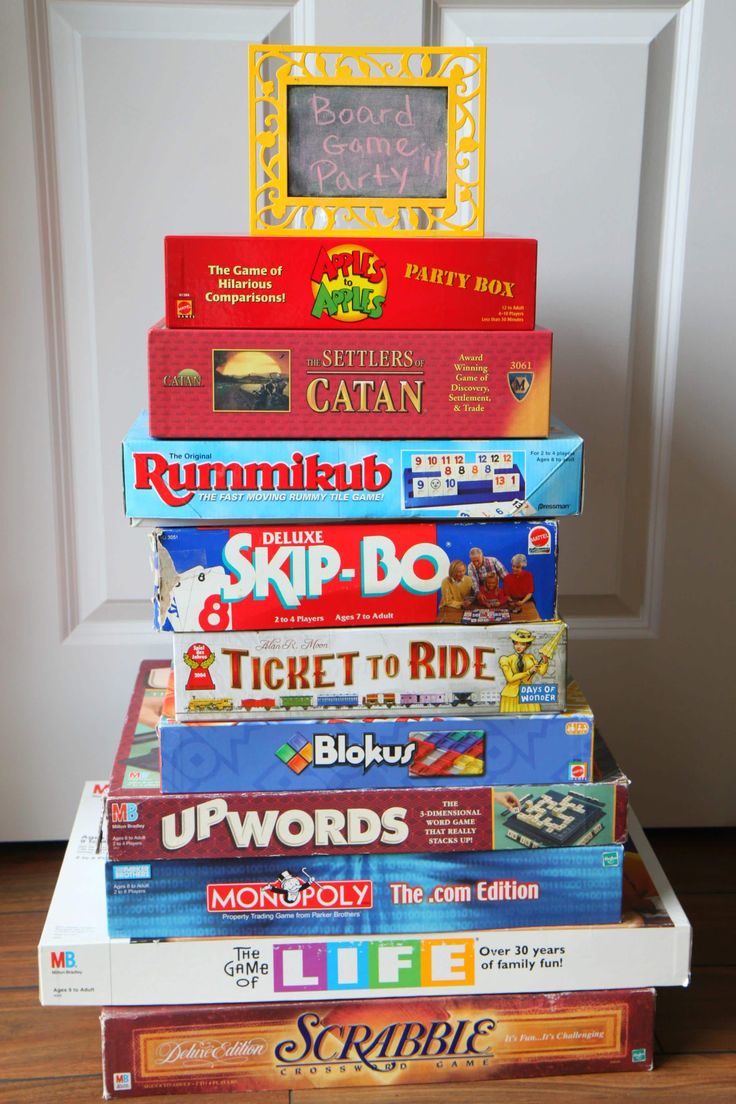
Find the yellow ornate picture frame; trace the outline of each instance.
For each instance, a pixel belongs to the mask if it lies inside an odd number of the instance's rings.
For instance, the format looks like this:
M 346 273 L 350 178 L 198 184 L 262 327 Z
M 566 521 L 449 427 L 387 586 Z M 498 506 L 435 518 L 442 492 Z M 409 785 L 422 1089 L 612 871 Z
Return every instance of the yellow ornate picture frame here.
M 407 48 L 318 48 L 260 45 L 250 46 L 250 62 L 252 155 L 251 159 L 250 230 L 253 235 L 323 235 L 348 232 L 353 235 L 483 235 L 485 143 L 485 49 Z

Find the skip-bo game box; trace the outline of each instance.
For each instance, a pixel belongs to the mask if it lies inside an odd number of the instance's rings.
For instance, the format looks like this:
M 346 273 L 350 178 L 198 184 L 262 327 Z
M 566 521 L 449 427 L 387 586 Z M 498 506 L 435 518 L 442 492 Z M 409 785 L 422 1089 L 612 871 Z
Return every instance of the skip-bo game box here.
M 165 238 L 166 323 L 169 328 L 283 328 L 342 331 L 376 329 L 530 330 L 534 328 L 537 246 L 535 240 L 496 238 L 449 240 L 439 238 L 377 238 L 358 244 L 347 239 L 320 237 L 287 240 L 276 237 L 170 237 Z
M 468 709 L 479 714 L 559 712 L 565 709 L 566 671 L 566 625 L 560 621 L 498 625 L 468 626 L 460 633 L 455 625 L 438 625 L 415 628 L 374 626 L 365 628 L 317 629 L 192 634 L 183 632 L 172 637 L 176 719 L 234 719 L 244 717 L 323 717 L 330 712 L 363 717 L 367 709 L 379 716 L 410 709 L 445 715 Z
M 129 431 L 123 444 L 123 468 L 126 516 L 132 519 L 193 521 L 240 520 L 256 516 L 263 521 L 294 518 L 371 520 L 421 518 L 551 518 L 580 513 L 582 503 L 583 439 L 552 419 L 549 438 L 400 440 L 313 440 L 298 443 L 285 440 L 163 440 L 150 437 L 145 411 Z
M 554 619 L 556 615 L 557 523 L 510 521 L 462 523 L 411 522 L 314 525 L 304 521 L 297 526 L 255 525 L 244 527 L 167 527 L 152 534 L 154 572 L 154 627 L 179 632 L 267 629 L 282 627 L 452 623 L 460 626 Z
M 361 331 L 344 334 L 294 330 L 174 330 L 159 324 L 149 332 L 148 346 L 150 434 L 159 438 L 307 438 L 442 437 L 449 419 L 462 425 L 466 437 L 546 437 L 549 431 L 552 333 L 543 329 L 519 332 L 436 330 L 387 330 L 370 334 Z

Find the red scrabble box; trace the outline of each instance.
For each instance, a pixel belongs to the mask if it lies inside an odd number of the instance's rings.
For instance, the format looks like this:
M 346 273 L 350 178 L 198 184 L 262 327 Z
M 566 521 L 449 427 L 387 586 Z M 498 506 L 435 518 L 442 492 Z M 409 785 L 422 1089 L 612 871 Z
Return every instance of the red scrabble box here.
M 537 243 L 532 239 L 499 238 L 450 240 L 439 238 L 380 238 L 358 244 L 348 238 L 176 237 L 165 238 L 166 324 L 171 328 L 232 327 L 331 329 L 534 329 Z
M 543 329 L 507 332 L 447 330 L 350 330 L 220 329 L 176 330 L 159 323 L 149 331 L 149 400 L 151 436 L 165 438 L 439 438 L 447 435 L 449 425 L 458 438 L 548 437 L 549 430 L 552 333 Z M 452 318 L 443 313 L 445 325 Z

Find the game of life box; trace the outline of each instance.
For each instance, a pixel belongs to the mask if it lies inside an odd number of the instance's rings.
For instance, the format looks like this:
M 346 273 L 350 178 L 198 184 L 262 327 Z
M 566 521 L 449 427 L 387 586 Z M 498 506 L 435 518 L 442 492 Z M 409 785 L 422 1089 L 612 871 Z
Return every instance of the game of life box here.
M 447 240 L 436 236 L 424 238 L 377 238 L 357 244 L 348 238 L 210 237 L 173 236 L 165 238 L 166 323 L 169 328 L 284 328 L 347 332 L 373 329 L 532 330 L 535 324 L 537 242 L 531 239 L 495 238 Z
M 302 1009 L 277 1004 L 210 1007 L 103 1009 L 102 1019 L 104 1099 L 175 1093 L 308 1089 L 326 1090 L 345 1087 L 399 1088 L 411 1084 L 478 1083 L 495 1079 L 580 1073 L 645 1071 L 653 1067 L 655 991 L 648 990 L 520 995 L 481 1000 L 476 997 L 358 1000 L 336 1003 L 308 1001 Z
M 460 634 L 456 626 L 442 624 L 415 628 L 383 626 L 218 633 L 177 633 L 172 636 L 176 719 L 183 720 L 210 719 L 323 717 L 330 712 L 363 717 L 367 709 L 380 716 L 410 709 L 447 715 L 469 709 L 471 714 L 557 713 L 565 710 L 566 674 L 566 625 L 560 621 L 468 626 Z
M 534 768 L 520 759 L 513 770 L 503 735 L 508 719 L 486 718 L 474 729 L 465 721 L 412 720 L 363 722 L 238 722 L 221 724 L 160 722 L 162 772 L 169 771 L 167 745 L 172 746 L 179 793 L 162 793 L 158 769 L 154 707 L 161 704 L 161 693 L 147 684 L 167 672 L 144 666 L 139 675 L 115 762 L 106 805 L 106 834 L 111 860 L 323 854 L 340 852 L 425 851 L 440 853 L 625 842 L 629 784 L 598 735 L 592 781 L 519 784 Z M 588 713 L 580 723 L 569 709 L 558 728 L 568 756 L 583 728 L 592 736 L 592 716 Z M 217 791 L 213 771 L 220 762 L 224 772 L 240 769 L 236 791 Z M 567 764 L 567 773 L 590 778 L 588 761 Z M 518 784 L 492 785 L 496 765 Z M 228 738 L 238 727 L 249 730 L 246 739 Z M 557 715 L 543 715 L 551 742 L 556 739 L 549 723 Z M 519 737 L 524 717 L 511 720 Z M 534 724 L 525 747 L 532 750 Z M 545 726 L 536 726 L 537 743 Z
M 166 438 L 437 438 L 446 433 L 449 420 L 466 437 L 546 437 L 549 431 L 552 337 L 550 330 L 515 331 L 397 330 L 340 333 L 305 330 L 174 330 L 160 324 L 150 329 L 148 342 L 149 426 L 152 436 Z
M 108 934 L 113 938 L 157 938 L 215 936 L 328 935 L 340 931 L 344 936 L 459 931 L 495 928 L 558 926 L 574 923 L 605 924 L 621 920 L 623 848 L 619 845 L 464 852 L 459 862 L 457 854 L 409 853 L 351 854 L 213 859 L 156 859 L 106 863 Z
M 368 520 L 422 518 L 553 518 L 580 513 L 582 502 L 583 440 L 552 418 L 549 438 L 487 439 L 325 440 L 163 440 L 150 437 L 145 411 L 129 431 L 123 444 L 123 467 L 126 516 L 132 519 L 194 521 L 303 519 L 307 513 L 311 521 L 337 519 Z
M 263 629 L 300 626 L 317 627 L 448 623 L 462 626 L 552 619 L 556 618 L 557 574 L 557 526 L 555 522 L 504 521 L 313 524 L 309 521 L 289 526 L 256 524 L 234 527 L 169 526 L 152 534 L 154 573 L 154 625 L 158 629 L 188 632 Z

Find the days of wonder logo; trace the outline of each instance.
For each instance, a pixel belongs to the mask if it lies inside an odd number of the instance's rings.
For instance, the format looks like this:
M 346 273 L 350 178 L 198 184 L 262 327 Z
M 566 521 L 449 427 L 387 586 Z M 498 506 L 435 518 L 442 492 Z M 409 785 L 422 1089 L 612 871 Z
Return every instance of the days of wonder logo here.
M 381 317 L 387 294 L 387 277 L 385 263 L 369 247 L 349 244 L 320 250 L 311 275 L 314 302 L 311 313 L 313 317 L 320 318 L 326 314 L 331 318 L 346 322 L 362 321 L 367 318 L 376 319 Z
M 346 909 L 369 909 L 373 907 L 373 883 L 369 880 L 340 880 L 319 883 L 302 867 L 302 876 L 293 875 L 286 869 L 273 883 L 231 883 L 209 884 L 207 888 L 207 910 L 211 913 L 230 913 L 260 911 L 300 911 Z

